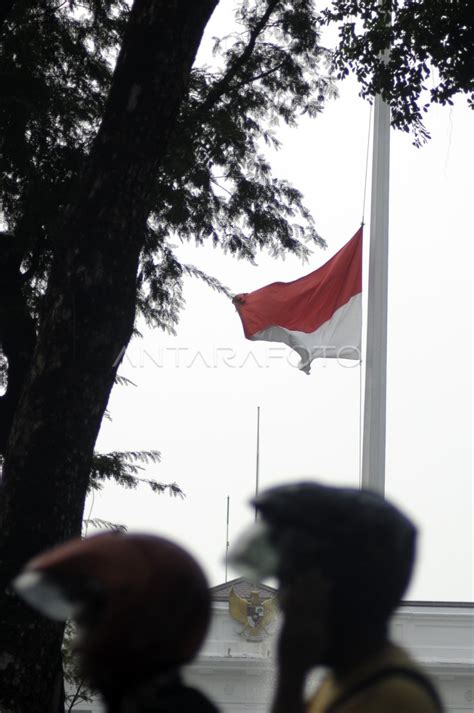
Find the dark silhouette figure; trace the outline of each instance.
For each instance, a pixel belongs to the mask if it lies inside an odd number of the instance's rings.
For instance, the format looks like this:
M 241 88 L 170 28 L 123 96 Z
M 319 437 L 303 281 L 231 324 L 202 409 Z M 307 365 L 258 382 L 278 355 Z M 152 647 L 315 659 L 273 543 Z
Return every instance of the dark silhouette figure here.
M 92 688 L 101 693 L 108 713 L 217 713 L 217 709 L 203 694 L 184 685 L 180 677 L 180 667 L 196 655 L 206 634 L 210 613 L 210 599 L 206 579 L 200 567 L 188 553 L 170 541 L 155 536 L 109 533 L 83 539 L 75 539 L 51 550 L 32 560 L 13 584 L 27 602 L 54 619 L 72 618 L 76 622 L 79 633 L 75 646 L 82 671 Z
M 404 650 L 390 642 L 388 630 L 390 616 L 398 605 L 409 583 L 415 558 L 416 528 L 406 516 L 380 496 L 367 491 L 330 487 L 314 483 L 301 483 L 270 489 L 257 497 L 254 503 L 260 518 L 253 536 L 250 532 L 234 550 L 233 560 L 258 577 L 273 575 L 279 579 L 279 596 L 283 617 L 278 649 L 279 669 L 272 713 L 377 713 L 441 713 L 442 704 L 431 682 Z M 306 701 L 304 693 L 307 675 L 313 668 L 325 666 L 329 671 L 315 694 Z

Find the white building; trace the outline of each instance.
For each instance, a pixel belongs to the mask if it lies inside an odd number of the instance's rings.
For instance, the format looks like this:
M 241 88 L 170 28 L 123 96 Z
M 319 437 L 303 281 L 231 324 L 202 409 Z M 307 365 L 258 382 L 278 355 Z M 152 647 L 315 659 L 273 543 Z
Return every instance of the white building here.
M 268 713 L 275 675 L 275 658 L 274 651 L 278 628 L 278 615 L 270 622 L 265 614 L 269 601 L 277 594 L 274 588 L 261 584 L 256 587 L 248 580 L 240 578 L 212 588 L 213 610 L 211 625 L 206 642 L 198 658 L 185 672 L 186 681 L 208 695 L 215 703 L 222 713 Z M 403 604 L 393 618 L 392 627 L 393 640 L 405 647 L 421 663 L 434 681 L 443 699 L 447 713 L 471 713 L 474 709 L 474 603 L 409 602 Z M 253 621 L 237 620 L 230 613 L 229 598 L 232 591 L 243 600 L 249 600 L 253 591 L 258 591 L 260 600 L 254 602 L 255 615 Z M 103 710 L 98 701 L 92 704 L 80 703 L 73 710 L 77 713 L 101 713 Z M 238 613 L 238 601 L 233 613 Z
M 188 669 L 187 681 L 208 694 L 223 713 L 263 713 L 268 711 L 274 683 L 275 669 L 274 648 L 278 625 L 276 621 L 268 626 L 264 636 L 258 640 L 251 640 L 241 623 L 232 618 L 229 611 L 229 595 L 232 588 L 243 598 L 248 598 L 253 587 L 251 582 L 241 578 L 212 588 L 213 602 L 213 616 L 208 638 L 197 661 Z M 459 604 L 428 602 L 410 602 L 402 604 L 392 621 L 392 639 L 408 650 L 424 667 L 435 683 L 442 697 L 448 713 L 465 713 L 474 711 L 474 603 Z M 262 601 L 276 595 L 276 590 L 264 585 L 258 585 Z

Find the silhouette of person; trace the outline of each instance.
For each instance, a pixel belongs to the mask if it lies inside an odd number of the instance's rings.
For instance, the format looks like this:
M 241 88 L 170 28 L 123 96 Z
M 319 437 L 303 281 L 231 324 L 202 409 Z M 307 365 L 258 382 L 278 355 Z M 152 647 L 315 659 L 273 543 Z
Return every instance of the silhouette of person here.
M 442 705 L 434 686 L 405 650 L 389 641 L 389 620 L 407 588 L 415 559 L 416 529 L 409 519 L 395 507 L 380 496 L 368 491 L 331 487 L 311 482 L 276 487 L 259 494 L 254 503 L 260 519 L 230 553 L 232 562 L 253 577 L 277 576 L 279 583 L 279 597 L 283 620 L 278 646 L 278 674 L 272 713 L 419 713 L 440 713 Z M 325 667 L 328 671 L 315 693 L 306 701 L 305 694 L 307 675 L 315 667 Z
M 51 618 L 62 620 L 70 617 L 76 622 L 79 632 L 76 648 L 82 672 L 91 687 L 101 693 L 108 713 L 217 713 L 215 706 L 200 692 L 183 684 L 179 669 L 196 655 L 206 634 L 210 615 L 210 598 L 207 582 L 199 565 L 186 551 L 166 539 L 151 535 L 123 534 L 116 532 L 70 541 L 47 552 L 32 560 L 13 583 L 16 590 L 26 601 Z

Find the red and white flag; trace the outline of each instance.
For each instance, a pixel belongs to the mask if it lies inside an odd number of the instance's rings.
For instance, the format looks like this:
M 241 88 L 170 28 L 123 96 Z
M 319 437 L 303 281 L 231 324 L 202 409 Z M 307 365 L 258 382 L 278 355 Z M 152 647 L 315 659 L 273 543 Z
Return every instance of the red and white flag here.
M 283 342 L 297 352 L 301 359 L 299 368 L 309 374 L 311 361 L 318 357 L 360 360 L 362 309 L 362 226 L 350 241 L 325 264 L 310 274 L 289 283 L 276 282 L 252 292 L 236 295 L 234 303 L 241 319 L 246 339 Z

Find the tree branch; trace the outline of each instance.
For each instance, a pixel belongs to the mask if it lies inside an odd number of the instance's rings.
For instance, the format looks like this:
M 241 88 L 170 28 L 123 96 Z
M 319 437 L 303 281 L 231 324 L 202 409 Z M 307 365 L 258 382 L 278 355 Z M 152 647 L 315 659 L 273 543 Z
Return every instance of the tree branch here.
M 0 36 L 3 31 L 3 27 L 15 3 L 15 0 L 2 0 L 2 5 L 0 9 Z
M 224 76 L 212 87 L 203 103 L 197 109 L 196 114 L 199 115 L 206 112 L 216 104 L 219 99 L 230 90 L 232 81 L 238 73 L 245 65 L 252 55 L 258 38 L 267 25 L 269 19 L 281 0 L 268 0 L 267 8 L 250 33 L 248 42 L 240 56 L 235 59 Z
M 259 74 L 255 75 L 232 86 L 232 91 L 237 89 L 243 86 L 245 86 L 268 76 L 279 70 L 284 64 L 284 62 L 280 62 L 280 63 L 271 68 L 266 71 Z
M 84 679 L 80 679 L 77 685 L 76 691 L 71 697 L 67 710 L 67 713 L 71 713 L 76 703 L 81 702 L 89 702 L 91 699 L 90 695 L 86 694 L 85 697 L 82 692 L 83 690 L 88 691 Z

